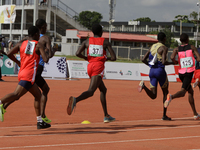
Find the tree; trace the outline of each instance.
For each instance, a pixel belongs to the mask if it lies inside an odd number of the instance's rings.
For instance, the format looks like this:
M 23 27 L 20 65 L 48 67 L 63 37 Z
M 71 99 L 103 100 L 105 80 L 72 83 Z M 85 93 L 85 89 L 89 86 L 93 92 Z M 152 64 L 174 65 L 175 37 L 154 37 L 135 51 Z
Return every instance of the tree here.
M 144 17 L 142 18 L 138 18 L 133 21 L 147 22 L 151 22 L 151 19 L 148 17 Z M 154 22 L 155 22 L 155 21 L 154 20 Z
M 100 20 L 104 18 L 103 17 L 100 13 L 93 11 L 94 12 L 88 11 L 83 11 L 78 15 L 80 16 L 74 16 L 73 18 L 76 20 L 81 24 L 91 30 L 93 24 L 95 23 L 99 23 L 102 21 Z
M 161 32 L 164 32 L 166 35 L 166 42 L 165 44 L 169 49 L 171 45 L 171 40 L 173 36 L 174 38 L 174 34 L 173 34 L 168 26 L 166 26 L 164 30 Z
M 190 12 L 190 16 L 189 14 L 190 18 L 192 18 L 193 20 L 197 20 L 198 18 L 198 13 L 194 11 L 191 13 Z
M 175 16 L 175 18 L 177 20 L 173 20 L 173 22 L 180 22 L 181 19 L 183 23 L 191 23 L 191 22 L 188 17 L 187 15 L 179 15 Z
M 198 13 L 194 11 L 191 13 L 190 12 L 190 16 L 189 14 L 190 18 L 192 18 L 192 21 L 190 22 L 194 22 L 192 23 L 197 24 L 198 17 Z

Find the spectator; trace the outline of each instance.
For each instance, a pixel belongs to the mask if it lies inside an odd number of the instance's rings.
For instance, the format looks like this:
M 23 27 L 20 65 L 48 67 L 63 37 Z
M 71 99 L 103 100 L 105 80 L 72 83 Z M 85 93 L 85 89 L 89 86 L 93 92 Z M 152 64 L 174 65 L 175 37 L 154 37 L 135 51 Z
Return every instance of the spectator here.
M 5 56 L 6 54 L 4 51 L 5 43 L 2 41 L 3 37 L 4 36 L 0 35 L 0 56 L 3 57 L 3 53 Z M 5 80 L 2 79 L 1 67 L 0 65 L 0 82 Z
M 44 3 L 47 3 L 47 0 L 40 0 L 40 4 L 38 5 L 42 5 L 43 4 L 44 6 Z

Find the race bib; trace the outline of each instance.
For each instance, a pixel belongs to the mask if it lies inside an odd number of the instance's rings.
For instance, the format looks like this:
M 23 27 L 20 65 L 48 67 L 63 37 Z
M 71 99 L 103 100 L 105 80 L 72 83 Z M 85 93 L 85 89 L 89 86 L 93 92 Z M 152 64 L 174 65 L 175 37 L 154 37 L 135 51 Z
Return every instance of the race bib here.
M 103 56 L 103 46 L 101 45 L 94 45 L 90 44 L 89 49 L 89 55 L 94 57 L 98 57 Z
M 25 51 L 26 54 L 34 55 L 33 54 L 35 46 L 35 42 L 28 41 Z
M 181 58 L 180 60 L 181 68 L 185 68 L 192 67 L 193 66 L 193 62 L 192 57 L 187 57 L 185 58 Z

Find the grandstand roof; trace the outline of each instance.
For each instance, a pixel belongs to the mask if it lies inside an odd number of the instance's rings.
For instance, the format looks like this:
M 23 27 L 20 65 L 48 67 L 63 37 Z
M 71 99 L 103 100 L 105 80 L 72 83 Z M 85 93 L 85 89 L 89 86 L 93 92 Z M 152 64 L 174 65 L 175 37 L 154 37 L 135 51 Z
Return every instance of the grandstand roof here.
M 156 43 L 158 40 L 154 38 L 149 37 L 145 35 L 134 34 L 126 33 L 120 33 L 112 32 L 111 34 L 111 38 L 112 40 L 121 41 L 128 41 L 139 42 L 143 42 Z M 93 37 L 93 33 L 90 31 L 78 31 L 78 35 L 76 35 L 80 38 L 85 39 L 88 37 Z M 109 32 L 103 32 L 103 33 L 102 37 L 106 39 L 109 39 Z

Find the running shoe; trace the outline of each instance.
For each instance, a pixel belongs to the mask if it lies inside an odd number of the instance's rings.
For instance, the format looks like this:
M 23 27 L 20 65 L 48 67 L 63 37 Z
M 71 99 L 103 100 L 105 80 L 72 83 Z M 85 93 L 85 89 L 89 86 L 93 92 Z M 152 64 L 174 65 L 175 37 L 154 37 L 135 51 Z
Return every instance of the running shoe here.
M 167 97 L 166 101 L 164 103 L 164 107 L 167 108 L 172 99 L 171 94 L 168 94 Z
M 51 123 L 51 120 L 49 119 L 45 116 L 45 118 L 42 118 L 43 121 L 47 123 Z
M 67 111 L 68 115 L 71 115 L 75 106 L 76 106 L 76 98 L 71 96 L 69 99 L 68 108 L 67 106 Z
M 161 120 L 166 120 L 170 121 L 171 119 L 171 118 L 167 116 L 163 116 Z
M 104 117 L 104 123 L 108 123 L 116 120 L 114 119 L 116 118 L 114 118 L 109 115 L 108 117 Z
M 195 117 L 194 115 L 194 120 L 196 120 L 200 119 L 200 115 L 198 113 Z
M 194 83 L 193 86 L 194 89 L 198 84 L 199 86 L 199 79 L 197 78 Z
M 3 123 L 4 119 L 4 113 L 7 111 L 3 108 L 3 104 L 1 104 L 0 107 L 0 119 Z
M 51 125 L 43 121 L 41 122 L 37 122 L 37 129 L 43 129 L 51 127 Z
M 138 88 L 138 92 L 141 92 L 144 87 L 144 81 L 141 81 L 139 84 Z

